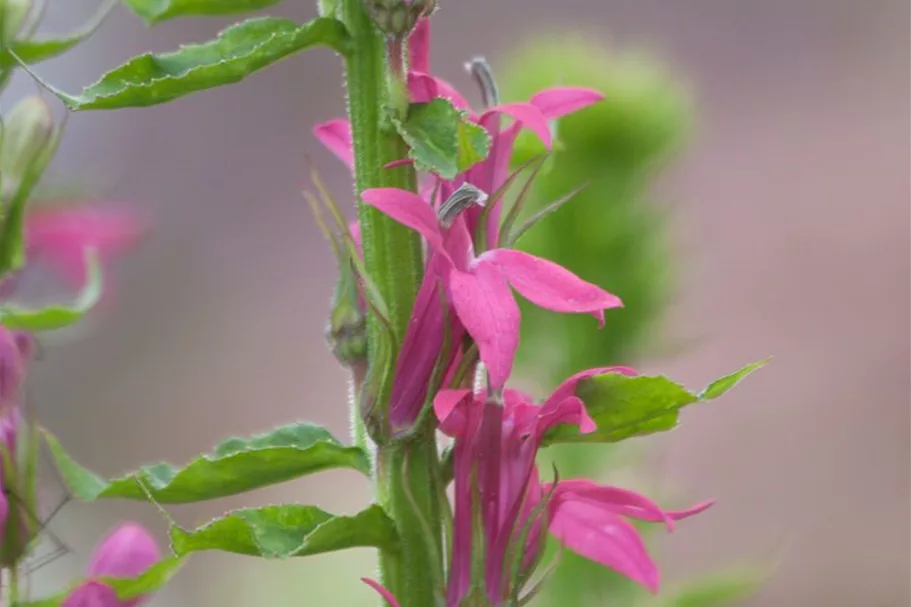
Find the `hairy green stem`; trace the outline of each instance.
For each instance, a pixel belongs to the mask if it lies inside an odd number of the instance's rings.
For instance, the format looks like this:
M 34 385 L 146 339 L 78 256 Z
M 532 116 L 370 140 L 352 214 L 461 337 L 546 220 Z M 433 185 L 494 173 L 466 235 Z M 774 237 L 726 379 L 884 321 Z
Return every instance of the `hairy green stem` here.
M 441 594 L 442 570 L 441 514 L 437 484 L 439 463 L 433 427 L 431 423 L 405 440 L 389 442 L 377 446 L 375 479 L 377 501 L 394 521 L 401 539 L 398 551 L 380 551 L 380 570 L 383 584 L 395 595 L 403 607 L 433 607 Z M 384 36 L 374 28 L 362 7 L 362 0 L 342 0 L 340 15 L 354 40 L 353 48 L 346 58 L 348 109 L 354 143 L 356 192 L 375 187 L 395 187 L 416 191 L 415 169 L 407 165 L 387 170 L 386 165 L 407 156 L 408 148 L 391 124 L 391 113 L 402 110 L 390 95 L 390 87 L 403 86 L 389 77 Z M 422 275 L 423 263 L 420 239 L 416 234 L 357 200 L 365 269 L 384 300 L 395 341 L 393 351 L 396 355 L 407 327 Z M 378 364 L 380 340 L 388 339 L 375 309 L 368 312 L 368 364 Z M 388 411 L 391 380 L 377 397 L 376 407 L 383 419 Z M 392 369 L 376 370 L 390 374 Z

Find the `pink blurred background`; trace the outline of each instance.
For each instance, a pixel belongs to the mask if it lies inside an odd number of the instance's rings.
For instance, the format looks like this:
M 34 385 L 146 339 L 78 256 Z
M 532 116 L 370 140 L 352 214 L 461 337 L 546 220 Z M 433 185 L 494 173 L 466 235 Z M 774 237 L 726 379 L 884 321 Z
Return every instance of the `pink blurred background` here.
M 903 0 L 499 0 L 441 1 L 434 54 L 440 72 L 462 84 L 461 62 L 472 55 L 503 56 L 525 35 L 549 26 L 574 27 L 612 41 L 619 49 L 645 48 L 666 59 L 693 88 L 699 107 L 697 132 L 685 154 L 659 187 L 677 206 L 684 285 L 672 314 L 676 332 L 702 337 L 685 356 L 647 364 L 695 387 L 742 364 L 773 353 L 775 362 L 721 402 L 686 413 L 682 428 L 659 439 L 661 484 L 693 497 L 717 497 L 718 507 L 661 542 L 669 579 L 753 556 L 779 563 L 774 578 L 751 606 L 902 606 L 909 604 L 909 211 L 909 4 Z M 339 61 L 326 50 L 302 54 L 228 89 L 216 89 L 152 109 L 74 114 L 53 172 L 59 179 L 91 184 L 102 197 L 143 206 L 155 219 L 155 229 L 141 250 L 119 266 L 117 304 L 88 337 L 73 342 L 49 341 L 33 376 L 30 400 L 41 418 L 85 465 L 111 475 L 151 459 L 182 461 L 230 434 L 246 434 L 301 417 L 324 422 L 340 435 L 346 434 L 345 378 L 323 345 L 322 332 L 335 267 L 298 193 L 305 179 L 304 155 L 311 155 L 341 200 L 349 194 L 346 175 L 308 134 L 311 123 L 337 115 L 343 109 Z M 152 603 L 157 607 L 188 605 L 275 606 L 370 604 L 356 578 L 372 571 L 370 552 L 276 564 L 217 554 L 202 554 Z M 149 29 L 125 10 L 118 10 L 94 40 L 39 72 L 64 90 L 74 91 L 133 54 L 211 38 L 226 20 L 186 20 Z M 57 588 L 78 571 L 97 538 L 120 517 L 136 517 L 163 531 L 157 512 L 140 504 L 68 505 L 53 524 L 72 554 L 37 572 L 35 588 Z M 354 474 L 330 473 L 245 497 L 172 510 L 181 523 L 198 523 L 233 506 L 295 499 L 350 512 L 368 499 L 368 487 Z M 95 3 L 52 1 L 47 27 L 63 33 L 81 22 Z M 290 0 L 272 12 L 304 20 L 316 12 L 308 0 Z M 32 92 L 35 85 L 20 78 L 17 92 Z

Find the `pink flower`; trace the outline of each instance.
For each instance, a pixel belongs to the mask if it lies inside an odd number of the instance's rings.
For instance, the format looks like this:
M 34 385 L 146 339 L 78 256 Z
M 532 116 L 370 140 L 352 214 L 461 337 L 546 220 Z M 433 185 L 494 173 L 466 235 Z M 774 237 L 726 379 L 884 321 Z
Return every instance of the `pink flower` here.
M 363 191 L 361 200 L 423 235 L 432 251 L 440 256 L 435 275 L 428 275 L 431 281 L 441 280 L 459 320 L 475 341 L 494 387 L 501 387 L 509 376 L 519 340 L 519 310 L 510 286 L 538 306 L 560 312 L 591 313 L 603 323 L 603 310 L 621 306 L 619 298 L 590 283 L 584 281 L 559 265 L 518 250 L 493 248 L 476 257 L 464 218 L 458 216 L 449 228 L 441 226 L 431 206 L 415 193 L 392 188 L 379 188 Z
M 81 288 L 86 280 L 86 269 L 85 254 L 88 249 L 96 249 L 103 259 L 125 252 L 137 243 L 143 231 L 142 222 L 134 211 L 90 204 L 77 206 L 55 206 L 30 210 L 26 218 L 25 230 L 27 259 L 31 262 L 38 261 L 47 263 L 74 288 Z
M 160 559 L 160 551 L 153 537 L 142 527 L 133 523 L 126 523 L 116 528 L 98 547 L 88 569 L 89 578 L 109 577 L 120 578 L 132 578 L 140 575 Z M 147 597 L 141 597 L 126 601 L 120 600 L 110 586 L 98 579 L 90 579 L 74 589 L 63 603 L 63 607 L 134 607 L 145 601 Z
M 489 600 L 497 606 L 518 590 L 512 587 L 513 563 L 518 563 L 523 573 L 530 573 L 540 555 L 544 525 L 570 549 L 617 571 L 655 591 L 658 585 L 658 572 L 636 531 L 623 517 L 663 523 L 672 529 L 673 521 L 703 511 L 709 503 L 681 512 L 666 512 L 645 497 L 617 488 L 597 485 L 584 479 L 559 481 L 556 486 L 540 484 L 534 458 L 548 429 L 564 423 L 576 424 L 583 433 L 596 429 L 581 400 L 574 393 L 577 382 L 588 377 L 609 372 L 635 374 L 627 368 L 604 368 L 585 371 L 568 379 L 541 405 L 535 405 L 529 396 L 507 388 L 500 401 L 463 390 L 441 390 L 433 403 L 443 432 L 454 438 L 455 514 L 447 605 L 456 606 L 477 581 L 471 579 L 472 558 L 483 553 L 486 588 Z M 478 511 L 486 540 L 484 547 L 472 546 L 472 511 Z M 545 516 L 532 520 L 532 514 L 546 496 Z M 523 529 L 526 533 L 524 544 L 518 545 Z

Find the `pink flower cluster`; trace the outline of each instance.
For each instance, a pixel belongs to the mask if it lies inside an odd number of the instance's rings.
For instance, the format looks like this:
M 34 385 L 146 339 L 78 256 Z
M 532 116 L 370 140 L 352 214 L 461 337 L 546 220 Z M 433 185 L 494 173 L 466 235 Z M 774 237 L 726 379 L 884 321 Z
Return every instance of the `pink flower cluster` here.
M 424 406 L 432 372 L 438 361 L 447 332 L 456 346 L 443 363 L 449 371 L 444 384 L 451 382 L 454 368 L 466 352 L 462 345 L 466 334 L 476 346 L 486 374 L 486 386 L 480 393 L 457 386 L 440 390 L 432 399 L 440 430 L 454 439 L 454 524 L 446 605 L 457 607 L 480 591 L 492 605 L 511 604 L 541 557 L 545 528 L 571 550 L 619 572 L 655 592 L 659 585 L 659 572 L 629 518 L 660 523 L 672 530 L 675 521 L 705 510 L 710 502 L 682 511 L 666 511 L 642 495 L 583 479 L 561 479 L 554 484 L 542 483 L 534 460 L 548 430 L 560 424 L 575 424 L 583 434 L 597 428 L 574 390 L 578 381 L 605 373 L 636 374 L 628 368 L 601 368 L 584 371 L 565 381 L 542 405 L 526 394 L 506 388 L 519 342 L 520 315 L 513 290 L 540 307 L 559 312 L 592 314 L 603 324 L 604 310 L 621 306 L 620 299 L 552 262 L 502 245 L 500 230 L 502 199 L 491 201 L 491 208 L 482 208 L 487 196 L 499 189 L 509 178 L 509 160 L 516 137 L 522 128 L 532 131 L 549 148 L 551 144 L 550 122 L 602 99 L 598 91 L 564 86 L 541 91 L 525 103 L 500 104 L 490 90 L 484 97 L 490 106 L 477 113 L 451 85 L 429 74 L 429 22 L 424 18 L 411 36 L 408 81 L 412 102 L 419 103 L 445 97 L 487 131 L 491 138 L 490 156 L 451 181 L 429 175 L 430 182 L 419 193 L 389 188 L 362 191 L 361 200 L 423 236 L 427 250 L 425 274 L 397 362 L 389 418 L 393 433 L 409 429 Z M 314 128 L 317 138 L 349 167 L 353 168 L 352 138 L 346 121 L 334 120 Z M 367 581 L 395 606 L 395 597 L 374 582 Z M 476 576 L 478 558 L 483 560 L 483 580 Z

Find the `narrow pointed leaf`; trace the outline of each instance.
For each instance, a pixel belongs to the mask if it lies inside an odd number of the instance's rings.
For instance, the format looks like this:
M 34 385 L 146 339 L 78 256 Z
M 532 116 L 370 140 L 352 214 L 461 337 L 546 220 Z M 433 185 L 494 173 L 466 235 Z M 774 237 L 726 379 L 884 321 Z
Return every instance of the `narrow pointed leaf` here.
M 277 505 L 235 510 L 193 531 L 172 527 L 170 534 L 172 547 L 176 554 L 183 555 L 198 551 L 217 550 L 272 559 L 305 556 L 357 547 L 395 548 L 397 536 L 393 523 L 378 505 L 373 505 L 353 516 L 336 516 L 314 506 L 296 505 Z
M 367 456 L 360 448 L 343 445 L 322 427 L 305 423 L 296 423 L 248 438 L 231 438 L 217 445 L 211 453 L 203 455 L 179 468 L 166 463 L 154 464 L 110 481 L 101 478 L 73 461 L 53 435 L 45 431 L 45 438 L 60 474 L 73 496 L 82 501 L 113 498 L 145 500 L 150 497 L 159 503 L 168 504 L 198 502 L 241 493 L 333 468 L 352 468 L 367 474 L 370 470 Z
M 282 0 L 124 0 L 125 4 L 136 14 L 151 24 L 178 17 L 197 16 L 213 16 L 230 15 L 263 9 L 278 4 Z
M 397 124 L 399 132 L 411 149 L 409 154 L 419 169 L 434 172 L 446 179 L 451 179 L 487 157 L 490 145 L 490 137 L 482 127 L 469 120 L 465 114 L 453 106 L 451 102 L 445 99 L 436 99 L 428 103 L 411 104 L 406 120 Z
M 0 305 L 0 324 L 10 329 L 34 332 L 40 332 L 61 329 L 77 322 L 100 301 L 102 294 L 102 272 L 97 252 L 89 251 L 86 256 L 86 263 L 88 268 L 86 284 L 73 304 L 69 305 L 53 305 L 41 308 L 32 309 L 10 304 Z
M 200 44 L 183 46 L 176 51 L 157 55 L 149 53 L 135 57 L 123 65 L 113 70 L 75 96 L 56 91 L 63 102 L 72 110 L 111 109 L 157 105 L 202 90 L 240 81 L 251 74 L 305 48 L 318 45 L 327 46 L 345 54 L 350 39 L 343 24 L 335 19 L 319 18 L 302 25 L 286 19 L 266 17 L 248 20 L 225 29 L 213 40 Z
M 550 444 L 564 442 L 587 442 L 610 443 L 630 438 L 673 429 L 677 425 L 679 412 L 683 407 L 715 398 L 725 393 L 747 375 L 764 365 L 766 360 L 752 364 L 713 383 L 700 394 L 693 393 L 682 386 L 663 376 L 629 376 L 613 373 L 596 376 L 579 382 L 575 392 L 584 402 L 590 415 L 597 424 L 597 430 L 588 434 L 580 434 L 575 426 L 561 425 L 550 431 L 545 440 Z

